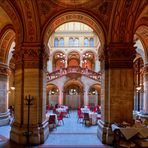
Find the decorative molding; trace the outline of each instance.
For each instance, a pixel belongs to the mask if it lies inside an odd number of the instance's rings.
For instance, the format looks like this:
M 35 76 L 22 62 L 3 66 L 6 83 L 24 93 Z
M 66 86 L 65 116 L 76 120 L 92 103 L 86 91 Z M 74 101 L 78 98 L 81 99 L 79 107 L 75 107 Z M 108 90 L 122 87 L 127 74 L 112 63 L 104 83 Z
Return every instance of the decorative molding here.
M 16 39 L 17 43 L 21 43 L 23 39 L 23 34 L 22 23 L 18 13 L 15 8 L 10 1 L 6 0 L 2 0 L 1 2 L 0 0 L 0 5 L 6 12 L 10 18 L 13 23 L 14 29 L 17 34 Z
M 114 13 L 112 19 L 112 25 L 110 29 L 111 29 L 111 40 L 115 42 L 122 42 L 127 41 L 125 42 L 132 41 L 133 41 L 133 33 L 134 27 L 133 27 L 135 22 L 136 12 L 137 12 L 140 1 L 134 1 L 133 3 L 133 0 L 128 0 L 126 1 L 118 1 L 117 4 L 116 9 L 114 9 Z
M 92 28 L 96 33 L 99 37 L 101 43 L 101 47 L 100 48 L 104 46 L 105 40 L 104 30 L 103 30 L 101 25 L 94 19 L 88 15 L 87 15 L 84 13 L 76 11 L 71 11 L 73 12 L 67 12 L 62 14 L 58 16 L 50 22 L 49 23 L 42 33 L 43 38 L 45 46 L 46 45 L 47 45 L 49 37 L 53 32 L 56 28 L 64 23 L 70 22 L 72 21 L 76 21 L 81 22 L 87 24 L 87 25 L 92 27 Z
M 11 73 L 11 72 L 8 65 L 4 64 L 5 63 L 0 63 L 0 75 L 7 76 Z
M 135 57 L 136 52 L 135 50 L 135 46 L 134 48 L 133 43 L 110 43 L 104 50 L 99 57 L 100 61 L 102 62 L 101 65 L 101 69 L 104 70 L 102 69 L 117 68 L 132 68 L 133 66 L 133 60 Z
M 14 51 L 14 57 L 16 68 L 21 68 L 22 66 L 20 65 L 24 64 L 24 68 L 40 68 L 45 70 L 46 68 L 47 70 L 47 61 L 49 57 L 49 51 L 47 47 L 46 49 L 43 45 L 41 48 L 41 45 L 32 45 L 28 43 L 31 46 L 27 46 L 27 43 L 24 43 L 23 46 L 18 49 Z
M 144 71 L 144 75 L 148 75 L 148 64 L 145 64 L 143 69 Z

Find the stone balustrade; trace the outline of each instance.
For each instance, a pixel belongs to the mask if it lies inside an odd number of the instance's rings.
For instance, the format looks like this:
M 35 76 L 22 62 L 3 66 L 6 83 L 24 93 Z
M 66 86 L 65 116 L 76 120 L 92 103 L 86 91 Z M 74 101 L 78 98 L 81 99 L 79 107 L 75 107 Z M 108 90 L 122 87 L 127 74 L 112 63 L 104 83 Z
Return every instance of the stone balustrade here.
M 69 74 L 74 74 L 72 73 L 76 74 L 80 74 L 83 75 L 92 79 L 100 82 L 101 80 L 101 74 L 100 72 L 98 73 L 86 68 L 82 68 L 79 66 L 70 66 L 66 68 L 62 68 L 59 70 L 57 70 L 51 73 L 49 73 L 47 74 L 48 82 L 52 81 L 60 77 L 65 76 Z

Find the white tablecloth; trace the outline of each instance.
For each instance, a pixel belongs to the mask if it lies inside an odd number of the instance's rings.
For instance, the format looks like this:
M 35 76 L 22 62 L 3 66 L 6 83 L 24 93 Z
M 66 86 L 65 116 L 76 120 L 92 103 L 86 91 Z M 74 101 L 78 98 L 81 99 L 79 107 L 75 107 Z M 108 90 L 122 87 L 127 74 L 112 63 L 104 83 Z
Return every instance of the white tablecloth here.
M 93 112 L 89 112 L 89 119 L 90 117 L 92 121 L 92 125 L 98 124 L 97 123 L 97 118 L 98 114 Z
M 85 107 L 86 108 L 81 108 L 81 112 L 84 113 L 89 113 L 90 111 L 90 109 L 89 109 Z
M 56 111 L 60 113 L 61 112 L 67 112 L 67 108 L 69 107 L 65 106 L 62 106 L 64 107 L 57 108 Z
M 134 136 L 139 133 L 143 138 L 147 138 L 148 136 L 148 128 L 139 128 L 129 127 L 123 128 L 125 127 L 119 127 L 114 124 L 112 124 L 111 127 L 112 127 L 112 131 L 117 130 L 115 129 L 119 129 L 126 139 L 128 140 Z

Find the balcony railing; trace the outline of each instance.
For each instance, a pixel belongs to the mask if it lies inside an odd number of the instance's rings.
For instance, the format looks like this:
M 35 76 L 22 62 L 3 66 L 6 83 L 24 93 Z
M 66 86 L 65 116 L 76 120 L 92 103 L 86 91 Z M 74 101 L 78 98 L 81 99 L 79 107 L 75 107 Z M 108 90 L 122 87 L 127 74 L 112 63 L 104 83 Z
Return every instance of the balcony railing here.
M 100 82 L 101 80 L 101 74 L 99 71 L 98 73 L 86 68 L 82 68 L 79 66 L 70 66 L 66 68 L 62 68 L 59 70 L 57 70 L 51 73 L 49 73 L 47 74 L 48 80 L 48 82 L 52 81 L 60 77 L 65 76 L 71 74 L 76 74 L 83 75 L 87 77 Z

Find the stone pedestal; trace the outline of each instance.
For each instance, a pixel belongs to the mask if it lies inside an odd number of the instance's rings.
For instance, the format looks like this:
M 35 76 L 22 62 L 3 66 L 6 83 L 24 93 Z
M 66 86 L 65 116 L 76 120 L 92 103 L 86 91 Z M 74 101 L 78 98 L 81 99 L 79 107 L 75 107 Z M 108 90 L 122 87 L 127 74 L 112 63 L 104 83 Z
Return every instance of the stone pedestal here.
M 49 130 L 48 123 L 47 121 L 45 122 L 41 125 L 30 125 L 29 132 L 30 130 L 30 135 L 29 140 L 31 145 L 34 145 L 43 144 L 47 138 L 49 134 Z M 26 131 L 27 133 L 27 125 L 24 125 L 22 126 L 14 122 L 12 125 L 11 131 L 10 134 L 10 139 L 15 142 L 21 144 L 26 144 L 27 142 Z
M 97 134 L 98 137 L 102 142 L 103 143 L 105 144 L 106 142 L 107 128 L 107 124 L 106 126 L 105 123 L 101 120 L 98 121 Z
M 1 113 L 0 114 L 0 126 L 8 125 L 10 122 L 10 112 L 8 110 L 7 112 Z

